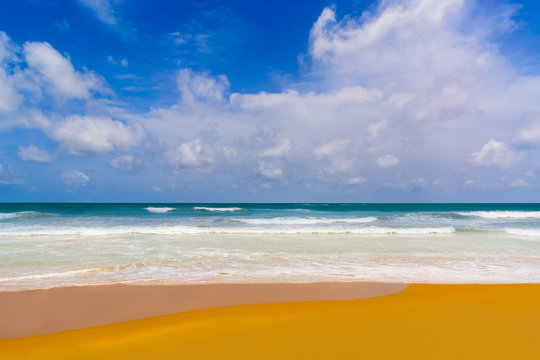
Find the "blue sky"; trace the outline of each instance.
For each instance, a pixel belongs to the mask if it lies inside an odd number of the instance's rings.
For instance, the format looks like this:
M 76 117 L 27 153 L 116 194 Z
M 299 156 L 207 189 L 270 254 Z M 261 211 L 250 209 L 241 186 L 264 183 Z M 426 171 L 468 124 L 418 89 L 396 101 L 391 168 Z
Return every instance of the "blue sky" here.
M 264 1 L 23 0 L 0 0 L 0 201 L 26 201 L 323 202 L 540 201 L 540 5 L 533 1 L 512 2 L 500 0 Z

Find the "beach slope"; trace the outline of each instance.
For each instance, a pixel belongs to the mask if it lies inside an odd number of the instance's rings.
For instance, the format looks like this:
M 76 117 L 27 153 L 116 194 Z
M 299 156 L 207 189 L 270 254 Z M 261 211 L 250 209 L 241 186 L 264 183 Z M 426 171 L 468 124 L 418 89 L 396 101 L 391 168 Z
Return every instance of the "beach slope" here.
M 171 315 L 49 335 L 0 341 L 0 352 L 8 359 L 30 358 L 51 359 L 146 359 L 150 358 L 217 359 L 453 359 L 531 359 L 540 357 L 540 334 L 537 327 L 540 322 L 540 284 L 513 284 L 509 285 L 412 285 L 402 292 L 393 295 L 350 301 L 300 302 L 233 306 L 194 311 Z

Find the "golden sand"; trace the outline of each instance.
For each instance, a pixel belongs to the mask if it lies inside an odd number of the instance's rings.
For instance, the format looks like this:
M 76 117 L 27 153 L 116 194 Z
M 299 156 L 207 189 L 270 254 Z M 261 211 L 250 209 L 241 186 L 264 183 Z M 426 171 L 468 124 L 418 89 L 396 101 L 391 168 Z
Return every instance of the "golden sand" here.
M 5 359 L 124 359 L 292 359 L 540 359 L 540 284 L 528 285 L 412 285 L 401 293 L 375 298 L 351 301 L 311 302 L 235 306 L 195 311 L 172 315 L 50 335 L 0 341 L 0 358 Z

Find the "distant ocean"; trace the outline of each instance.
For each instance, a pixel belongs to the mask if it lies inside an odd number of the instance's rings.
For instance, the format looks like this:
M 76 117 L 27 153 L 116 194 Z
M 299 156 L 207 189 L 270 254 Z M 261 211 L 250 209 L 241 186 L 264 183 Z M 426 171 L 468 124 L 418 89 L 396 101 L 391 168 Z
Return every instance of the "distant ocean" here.
M 0 205 L 0 291 L 92 284 L 131 283 L 139 284 L 162 283 L 361 281 L 460 283 L 509 283 L 540 282 L 540 204 L 29 204 L 4 204 Z

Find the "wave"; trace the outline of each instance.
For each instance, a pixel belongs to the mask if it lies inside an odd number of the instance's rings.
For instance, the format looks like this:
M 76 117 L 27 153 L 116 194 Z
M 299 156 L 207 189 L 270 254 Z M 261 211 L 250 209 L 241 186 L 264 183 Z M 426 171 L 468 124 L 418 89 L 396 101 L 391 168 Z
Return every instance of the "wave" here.
M 244 209 L 237 207 L 225 207 L 221 208 L 209 207 L 195 207 L 192 209 L 201 211 L 220 212 L 229 212 L 240 211 Z
M 302 225 L 325 224 L 352 224 L 367 223 L 376 221 L 378 219 L 375 217 L 343 218 L 322 218 L 308 217 L 304 218 L 296 217 L 277 217 L 275 218 L 260 218 L 246 219 L 248 218 L 234 219 L 237 221 L 253 225 Z
M 185 226 L 176 225 L 176 226 L 107 227 L 99 228 L 80 227 L 66 228 L 37 228 L 25 230 L 4 230 L 0 231 L 0 236 L 60 236 L 64 235 L 81 236 L 97 236 L 139 234 L 168 235 L 209 234 L 408 234 L 412 235 L 419 234 L 449 234 L 455 232 L 455 228 L 451 227 L 415 228 L 408 228 L 404 227 L 400 228 L 382 227 L 370 226 L 372 227 L 306 227 L 300 228 L 228 227 L 207 227 Z
M 49 216 L 53 214 L 48 214 L 39 212 L 31 211 L 23 211 L 21 212 L 1 213 L 0 214 L 0 220 L 8 219 L 13 218 L 24 216 Z
M 110 272 L 132 268 L 140 268 L 145 266 L 145 264 L 139 263 L 135 263 L 133 264 L 125 264 L 111 265 L 92 268 L 56 272 L 36 274 L 24 275 L 12 277 L 4 278 L 0 278 L 0 283 L 6 282 L 10 282 L 23 280 L 44 279 L 56 278 L 90 273 Z
M 531 236 L 540 237 L 540 229 L 530 229 L 512 228 L 508 228 L 504 230 L 506 233 L 511 234 L 525 236 Z
M 165 207 L 148 207 L 144 209 L 152 213 L 166 213 L 175 210 L 175 208 Z
M 470 212 L 458 212 L 457 214 L 464 216 L 471 216 L 484 218 L 491 219 L 520 219 L 535 218 L 540 219 L 540 211 L 472 211 Z

